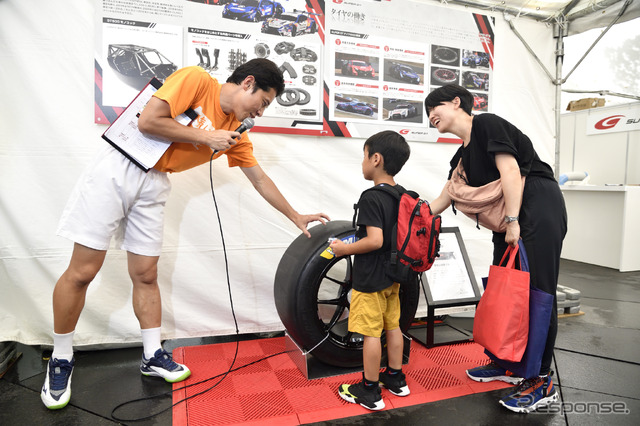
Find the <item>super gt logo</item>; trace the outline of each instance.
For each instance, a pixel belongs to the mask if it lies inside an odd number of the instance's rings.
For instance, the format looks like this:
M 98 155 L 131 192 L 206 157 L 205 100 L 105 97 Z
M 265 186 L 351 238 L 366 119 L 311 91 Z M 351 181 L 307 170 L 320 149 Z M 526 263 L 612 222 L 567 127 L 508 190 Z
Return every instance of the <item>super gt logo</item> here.
M 624 116 L 625 115 L 615 115 L 613 116 L 607 117 L 599 121 L 595 124 L 595 128 L 599 130 L 605 130 L 610 129 L 616 126 Z

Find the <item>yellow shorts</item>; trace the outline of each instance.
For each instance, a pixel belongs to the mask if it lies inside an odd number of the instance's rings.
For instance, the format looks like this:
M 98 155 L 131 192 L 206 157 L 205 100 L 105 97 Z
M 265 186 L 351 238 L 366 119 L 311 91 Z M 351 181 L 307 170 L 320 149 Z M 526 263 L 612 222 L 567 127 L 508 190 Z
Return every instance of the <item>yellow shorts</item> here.
M 393 285 L 383 290 L 372 293 L 365 293 L 354 290 L 352 290 L 348 327 L 349 331 L 359 333 L 365 336 L 376 337 L 380 337 L 383 330 L 392 330 L 399 327 L 400 311 L 399 291 L 400 283 L 394 283 Z

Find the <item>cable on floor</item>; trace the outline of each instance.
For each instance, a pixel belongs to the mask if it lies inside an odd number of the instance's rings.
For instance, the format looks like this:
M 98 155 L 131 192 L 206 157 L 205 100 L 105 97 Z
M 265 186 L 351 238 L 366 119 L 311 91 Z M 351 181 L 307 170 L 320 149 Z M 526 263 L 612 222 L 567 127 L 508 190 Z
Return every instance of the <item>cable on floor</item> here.
M 214 150 L 209 161 L 209 169 L 210 187 L 219 227 L 223 250 L 225 264 L 226 276 L 230 305 L 235 327 L 236 335 L 236 344 L 235 353 L 231 364 L 229 368 L 226 372 L 186 386 L 160 394 L 142 398 L 127 401 L 116 406 L 111 412 L 111 416 L 115 421 L 129 422 L 133 422 L 145 420 L 152 418 L 174 407 L 179 404 L 209 391 L 219 385 L 227 376 L 230 373 L 281 354 L 288 353 L 285 351 L 267 356 L 255 361 L 239 367 L 233 368 L 237 359 L 239 347 L 239 330 L 233 302 L 230 281 L 229 269 L 226 246 L 218 207 L 214 189 L 212 168 L 213 158 L 216 152 Z M 178 391 L 219 378 L 221 377 L 216 383 L 204 390 L 184 398 L 183 399 L 160 411 L 143 417 L 127 419 L 118 417 L 114 414 L 117 410 L 125 406 L 138 402 L 150 400 L 160 397 L 168 396 Z

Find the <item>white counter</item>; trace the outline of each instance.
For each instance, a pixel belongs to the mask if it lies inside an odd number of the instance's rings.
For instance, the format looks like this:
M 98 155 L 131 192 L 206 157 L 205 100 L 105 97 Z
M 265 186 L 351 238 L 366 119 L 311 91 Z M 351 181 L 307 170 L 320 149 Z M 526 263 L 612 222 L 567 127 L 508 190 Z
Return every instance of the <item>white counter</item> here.
M 640 270 L 640 186 L 586 186 L 565 184 L 560 186 L 566 202 L 568 217 L 568 231 L 563 244 L 561 258 L 618 269 L 623 272 Z

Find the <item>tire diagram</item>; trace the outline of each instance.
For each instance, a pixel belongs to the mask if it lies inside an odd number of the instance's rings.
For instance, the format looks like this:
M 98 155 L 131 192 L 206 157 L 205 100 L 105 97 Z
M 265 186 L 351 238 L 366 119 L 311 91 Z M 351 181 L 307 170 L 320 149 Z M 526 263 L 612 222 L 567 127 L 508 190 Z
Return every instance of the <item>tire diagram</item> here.
M 444 68 L 438 68 L 433 71 L 432 75 L 435 80 L 441 83 L 451 83 L 456 81 L 458 77 L 457 73 L 453 70 L 448 69 Z
M 458 53 L 454 49 L 446 47 L 437 47 L 434 52 L 434 57 L 439 61 L 443 63 L 452 63 L 458 61 Z
M 310 229 L 311 239 L 301 234 L 286 250 L 277 268 L 274 286 L 274 297 L 279 316 L 291 338 L 305 351 L 312 350 L 311 354 L 319 360 L 327 364 L 342 367 L 353 367 L 362 365 L 362 354 L 363 336 L 348 331 L 348 320 L 352 280 L 352 256 L 341 257 L 323 256 L 329 245 L 327 241 L 329 237 L 345 238 L 355 234 L 350 221 L 333 221 L 323 225 L 318 225 Z M 417 280 L 413 283 L 401 285 L 400 296 L 402 310 L 399 327 L 406 333 L 414 317 L 419 302 L 419 288 Z M 383 332 L 381 344 L 385 345 L 385 337 Z

